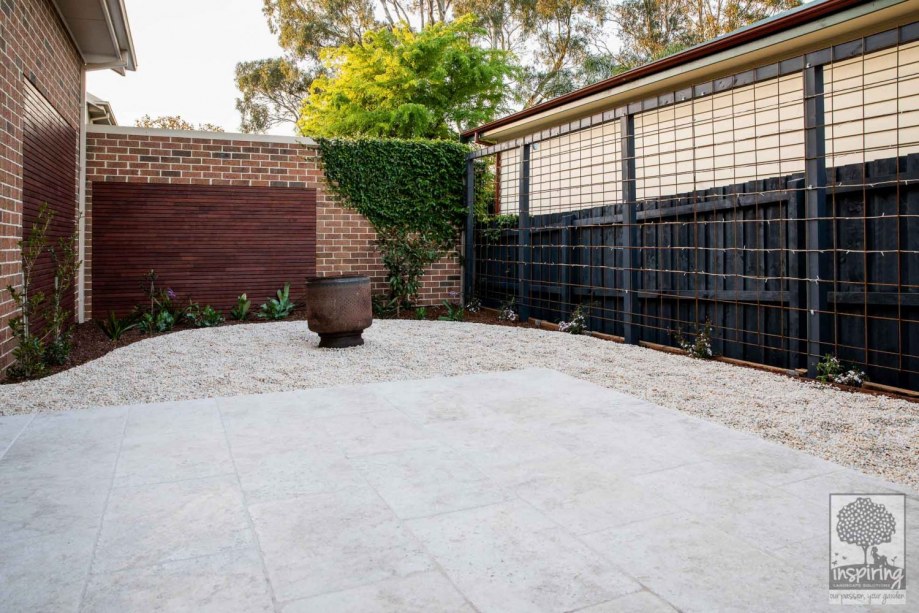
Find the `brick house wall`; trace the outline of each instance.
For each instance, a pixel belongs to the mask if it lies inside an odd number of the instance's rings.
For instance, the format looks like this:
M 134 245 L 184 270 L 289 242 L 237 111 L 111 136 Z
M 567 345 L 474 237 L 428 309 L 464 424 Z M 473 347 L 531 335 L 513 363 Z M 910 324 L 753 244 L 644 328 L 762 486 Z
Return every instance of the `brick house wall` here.
M 23 236 L 23 125 L 25 81 L 29 81 L 71 127 L 79 132 L 81 122 L 83 63 L 56 11 L 49 0 L 0 0 L 0 289 L 0 369 L 11 361 L 14 344 L 7 322 L 19 312 L 5 287 L 21 284 L 21 261 L 17 243 Z M 73 153 L 74 169 L 79 165 L 79 152 L 76 148 Z M 77 207 L 77 186 L 74 184 L 74 211 Z
M 368 221 L 358 213 L 343 208 L 334 194 L 330 193 L 318 160 L 318 150 L 310 140 L 289 137 L 178 131 L 112 126 L 89 126 L 87 131 L 85 220 L 86 226 L 86 253 L 85 318 L 101 317 L 105 314 L 92 312 L 92 182 L 116 182 L 310 188 L 317 189 L 317 240 L 316 269 L 319 276 L 353 273 L 366 274 L 372 278 L 374 293 L 386 292 L 385 271 L 373 243 L 375 234 Z M 458 259 L 451 255 L 434 264 L 423 278 L 418 304 L 438 304 L 460 290 L 461 276 Z M 295 284 L 304 280 L 290 279 Z

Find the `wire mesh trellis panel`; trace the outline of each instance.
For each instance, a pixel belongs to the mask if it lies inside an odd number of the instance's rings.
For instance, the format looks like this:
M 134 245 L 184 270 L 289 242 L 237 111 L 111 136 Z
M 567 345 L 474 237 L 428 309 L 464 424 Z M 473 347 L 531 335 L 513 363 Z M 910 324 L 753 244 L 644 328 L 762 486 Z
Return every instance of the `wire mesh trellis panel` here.
M 639 341 L 674 345 L 676 333 L 692 335 L 705 322 L 711 323 L 716 354 L 788 368 L 808 368 L 812 376 L 821 357 L 829 353 L 864 370 L 877 382 L 919 389 L 919 110 L 919 27 L 911 25 L 630 104 L 470 154 L 478 168 L 469 290 L 491 307 L 514 302 L 521 315 L 554 321 L 567 320 L 578 307 L 589 313 L 589 329 Z

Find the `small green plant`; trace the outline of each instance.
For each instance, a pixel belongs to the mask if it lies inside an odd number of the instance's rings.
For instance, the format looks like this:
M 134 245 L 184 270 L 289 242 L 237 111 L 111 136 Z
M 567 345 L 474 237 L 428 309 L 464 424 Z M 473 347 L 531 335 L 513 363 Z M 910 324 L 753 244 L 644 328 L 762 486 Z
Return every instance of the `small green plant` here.
M 476 296 L 474 294 L 466 304 L 464 308 L 465 308 L 466 312 L 473 313 L 477 313 L 481 310 L 482 306 L 482 301 Z
M 238 321 L 244 321 L 248 318 L 251 305 L 251 300 L 248 299 L 246 294 L 244 293 L 238 297 L 236 305 L 231 309 L 230 314 L 231 318 Z
M 415 320 L 425 320 L 427 317 L 428 311 L 427 313 L 427 308 L 422 306 L 415 309 Z
M 126 332 L 137 327 L 139 325 L 130 318 L 119 319 L 114 312 L 110 312 L 107 318 L 103 320 L 97 320 L 96 324 L 110 340 L 117 342 Z
M 163 333 L 172 330 L 175 325 L 176 321 L 172 314 L 168 311 L 162 310 L 155 315 L 149 312 L 142 315 L 138 323 L 138 327 L 143 333 L 148 334 Z
M 437 319 L 443 321 L 463 321 L 465 315 L 463 306 L 460 304 L 456 304 L 452 303 L 445 299 L 442 304 L 446 312 Z
M 573 310 L 570 321 L 563 321 L 559 322 L 558 327 L 559 331 L 575 335 L 580 335 L 587 331 L 587 325 L 588 319 L 583 305 L 579 305 Z
M 259 318 L 269 320 L 278 320 L 283 319 L 289 316 L 296 306 L 290 299 L 290 284 L 286 283 L 283 288 L 277 291 L 276 298 L 270 298 L 267 302 L 262 304 L 260 308 Z
M 516 310 L 515 297 L 511 296 L 509 300 L 502 302 L 498 312 L 498 317 L 499 321 L 514 322 L 518 321 L 518 315 Z
M 41 338 L 36 335 L 31 335 L 20 340 L 12 353 L 15 362 L 6 370 L 6 377 L 11 380 L 16 381 L 38 378 L 46 374 L 45 351 L 45 346 Z
M 834 383 L 856 387 L 861 387 L 863 383 L 869 380 L 865 372 L 853 365 L 844 363 L 835 356 L 828 353 L 817 365 L 817 380 L 826 383 Z
M 402 307 L 410 307 L 420 288 L 420 280 L 425 270 L 441 256 L 441 251 L 438 247 L 438 243 L 422 233 L 393 228 L 377 229 L 377 244 L 384 266 L 387 270 L 387 280 L 390 290 L 390 297 L 396 301 L 395 306 L 396 316 L 400 315 Z
M 45 359 L 48 364 L 61 365 L 66 362 L 72 349 L 73 326 L 71 309 L 66 308 L 65 301 L 68 291 L 74 282 L 76 273 L 81 263 L 77 256 L 76 247 L 78 236 L 75 230 L 72 235 L 60 238 L 57 245 L 49 248 L 54 273 L 53 286 L 47 319 L 48 329 L 47 335 L 48 339 Z
M 226 321 L 221 313 L 208 304 L 202 307 L 197 303 L 191 303 L 185 313 L 185 317 L 189 324 L 197 328 L 214 327 Z
M 183 318 L 185 311 L 178 303 L 176 293 L 170 288 L 164 289 L 157 287 L 158 275 L 152 268 L 144 277 L 141 286 L 145 293 L 149 304 L 146 310 L 146 312 L 153 314 L 154 318 L 158 317 L 159 313 L 165 311 L 177 322 Z M 137 311 L 139 315 L 145 311 L 144 307 L 137 307 Z
M 372 297 L 372 303 L 373 315 L 378 318 L 386 318 L 391 317 L 397 313 L 397 299 L 391 298 L 387 296 L 378 294 Z
M 674 334 L 674 338 L 679 347 L 684 350 L 689 357 L 700 359 L 709 359 L 713 357 L 712 340 L 713 326 L 708 318 L 703 323 L 697 325 L 695 337 L 692 341 L 684 337 L 681 330 L 678 329 Z

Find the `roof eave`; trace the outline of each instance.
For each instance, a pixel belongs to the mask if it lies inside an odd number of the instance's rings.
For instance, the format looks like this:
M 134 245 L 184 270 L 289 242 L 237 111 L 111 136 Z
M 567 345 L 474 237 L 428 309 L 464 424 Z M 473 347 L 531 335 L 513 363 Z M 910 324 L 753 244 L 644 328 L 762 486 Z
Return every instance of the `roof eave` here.
M 60 17 L 84 63 L 86 70 L 112 69 L 122 74 L 127 70 L 136 71 L 136 59 L 133 41 L 123 0 L 52 0 Z

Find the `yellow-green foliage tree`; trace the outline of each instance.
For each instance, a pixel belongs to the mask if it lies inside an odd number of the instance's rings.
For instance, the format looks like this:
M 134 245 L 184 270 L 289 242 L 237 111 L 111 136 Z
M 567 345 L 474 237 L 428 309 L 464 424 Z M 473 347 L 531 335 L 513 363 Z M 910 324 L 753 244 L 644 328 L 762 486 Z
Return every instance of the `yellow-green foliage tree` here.
M 359 44 L 324 50 L 322 58 L 326 74 L 315 79 L 303 104 L 298 125 L 301 133 L 310 136 L 359 136 L 417 138 L 451 138 L 463 129 L 489 121 L 496 115 L 504 98 L 506 83 L 515 70 L 507 52 L 476 46 L 473 39 L 481 33 L 469 16 L 448 24 L 434 23 L 417 32 L 404 24 L 367 33 Z

